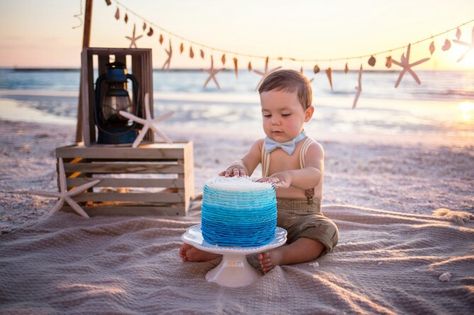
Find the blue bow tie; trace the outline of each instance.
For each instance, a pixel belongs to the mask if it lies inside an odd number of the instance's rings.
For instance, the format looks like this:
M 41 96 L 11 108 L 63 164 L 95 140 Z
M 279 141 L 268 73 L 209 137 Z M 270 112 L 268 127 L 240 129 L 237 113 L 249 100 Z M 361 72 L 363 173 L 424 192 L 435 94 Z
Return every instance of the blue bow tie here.
M 277 142 L 272 139 L 268 137 L 265 138 L 264 141 L 265 150 L 269 153 L 278 148 L 280 148 L 285 151 L 288 155 L 292 155 L 296 147 L 296 144 L 305 138 L 306 136 L 303 131 L 298 136 L 289 141 L 283 143 Z

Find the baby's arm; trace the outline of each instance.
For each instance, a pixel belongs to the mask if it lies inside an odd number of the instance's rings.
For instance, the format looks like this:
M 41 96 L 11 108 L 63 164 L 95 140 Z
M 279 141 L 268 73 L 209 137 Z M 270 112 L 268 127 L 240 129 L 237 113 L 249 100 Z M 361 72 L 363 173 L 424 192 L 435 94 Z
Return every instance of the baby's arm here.
M 245 156 L 240 160 L 233 162 L 226 170 L 219 173 L 219 175 L 228 177 L 239 176 L 250 176 L 253 172 L 260 162 L 261 151 L 263 140 L 261 139 L 255 142 L 251 147 Z
M 302 189 L 309 189 L 315 187 L 320 183 L 324 169 L 324 152 L 322 147 L 318 143 L 314 143 L 309 146 L 305 156 L 305 168 L 289 170 L 274 173 L 268 178 L 264 179 L 264 180 L 275 184 L 275 186 L 285 188 L 292 186 Z

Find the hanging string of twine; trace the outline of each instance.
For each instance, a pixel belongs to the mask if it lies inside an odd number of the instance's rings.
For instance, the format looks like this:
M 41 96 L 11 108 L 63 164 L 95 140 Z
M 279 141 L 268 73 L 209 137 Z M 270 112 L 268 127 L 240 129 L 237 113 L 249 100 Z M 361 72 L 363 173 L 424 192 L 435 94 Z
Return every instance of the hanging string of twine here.
M 80 12 L 77 14 L 73 15 L 73 17 L 79 20 L 79 24 L 77 25 L 72 27 L 72 29 L 76 29 L 82 26 L 83 24 L 83 18 L 82 20 L 83 12 L 83 4 L 82 0 L 80 0 Z
M 119 8 L 120 7 L 133 15 L 138 19 L 142 20 L 148 25 L 150 25 L 171 37 L 177 38 L 192 45 L 226 54 L 255 59 L 265 59 L 267 58 L 275 60 L 283 60 L 296 62 L 307 63 L 326 62 L 345 61 L 357 59 L 368 58 L 368 57 L 381 55 L 404 49 L 406 49 L 407 45 L 392 48 L 367 54 L 333 58 L 313 58 L 309 59 L 289 57 L 288 56 L 272 57 L 261 55 L 248 54 L 225 49 L 215 47 L 186 38 L 150 21 L 118 0 L 113 0 Z M 413 46 L 441 36 L 451 32 L 459 28 L 474 22 L 474 18 L 470 20 L 449 29 L 411 43 L 411 46 Z

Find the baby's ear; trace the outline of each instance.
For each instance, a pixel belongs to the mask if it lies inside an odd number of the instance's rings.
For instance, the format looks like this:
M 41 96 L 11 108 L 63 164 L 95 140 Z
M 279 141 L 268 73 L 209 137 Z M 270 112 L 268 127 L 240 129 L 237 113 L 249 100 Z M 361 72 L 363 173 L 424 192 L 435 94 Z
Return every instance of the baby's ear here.
M 305 111 L 305 122 L 308 122 L 312 117 L 314 112 L 314 108 L 313 106 L 309 106 Z

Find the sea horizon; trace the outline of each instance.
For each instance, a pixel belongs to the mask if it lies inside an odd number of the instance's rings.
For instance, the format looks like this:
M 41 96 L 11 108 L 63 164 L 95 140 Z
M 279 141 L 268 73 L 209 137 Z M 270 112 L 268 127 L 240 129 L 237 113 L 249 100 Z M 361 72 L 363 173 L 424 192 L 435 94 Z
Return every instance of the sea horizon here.
M 309 133 L 327 138 L 337 134 L 346 139 L 357 137 L 375 138 L 400 137 L 406 139 L 438 139 L 448 145 L 453 141 L 467 145 L 474 145 L 474 73 L 458 71 L 417 71 L 421 81 L 419 86 L 407 72 L 399 87 L 395 89 L 394 84 L 400 73 L 395 71 L 366 71 L 362 77 L 362 93 L 355 109 L 352 109 L 358 73 L 352 72 L 346 73 L 335 71 L 332 76 L 333 84 L 332 89 L 324 72 L 316 74 L 306 69 L 305 74 L 312 80 L 313 104 L 316 109 L 312 122 L 306 127 Z M 252 135 L 261 135 L 259 98 L 256 88 L 262 76 L 254 72 L 240 71 L 237 79 L 232 69 L 216 74 L 220 89 L 212 81 L 204 88 L 208 74 L 201 70 L 177 69 L 169 70 L 153 69 L 154 114 L 173 111 L 173 116 L 161 125 L 171 129 L 176 127 L 186 130 L 223 130 L 239 135 L 256 130 Z M 13 69 L 0 69 L 0 118 L 27 121 L 75 122 L 77 115 L 80 74 L 78 68 L 47 68 L 35 69 L 31 68 Z

